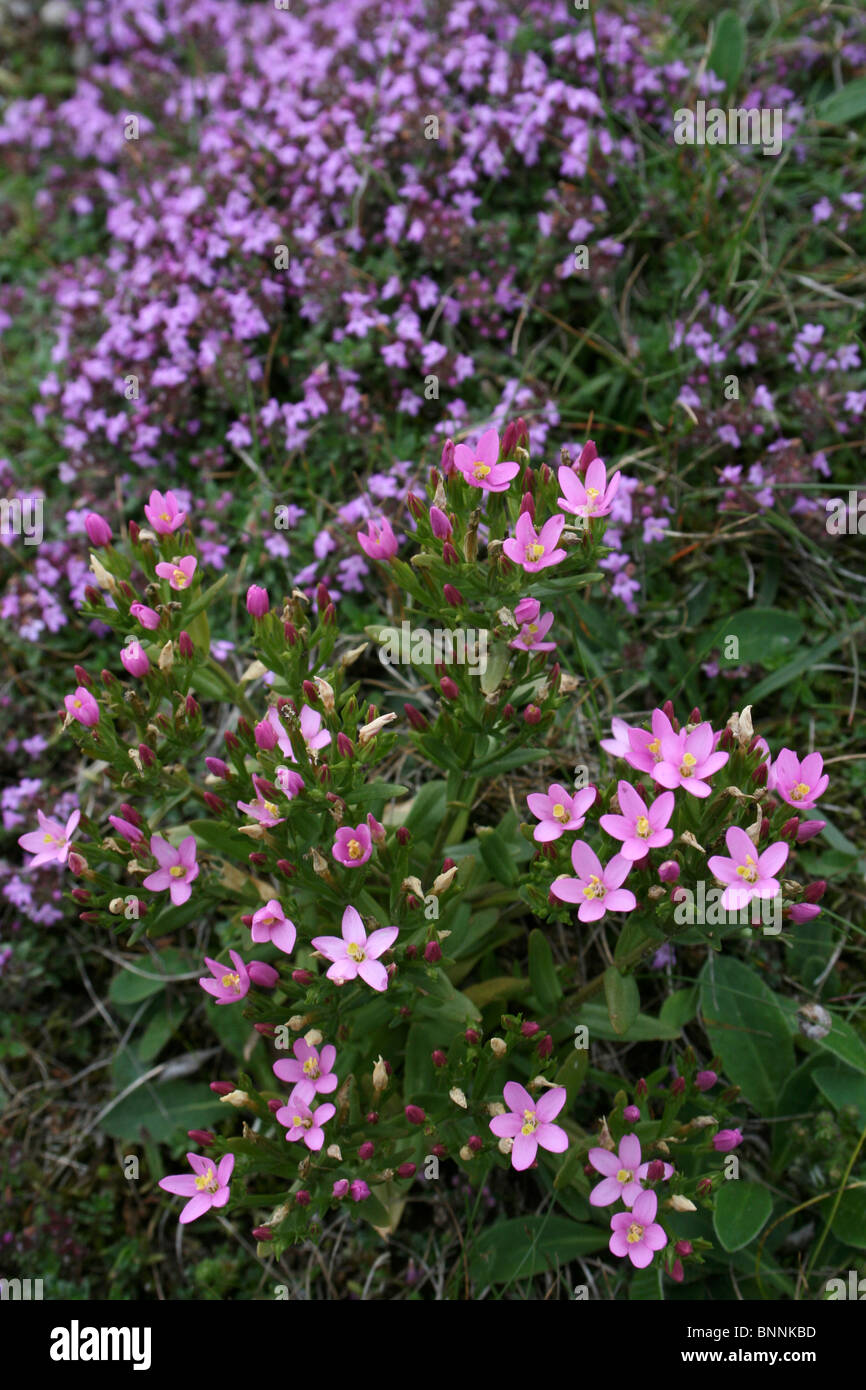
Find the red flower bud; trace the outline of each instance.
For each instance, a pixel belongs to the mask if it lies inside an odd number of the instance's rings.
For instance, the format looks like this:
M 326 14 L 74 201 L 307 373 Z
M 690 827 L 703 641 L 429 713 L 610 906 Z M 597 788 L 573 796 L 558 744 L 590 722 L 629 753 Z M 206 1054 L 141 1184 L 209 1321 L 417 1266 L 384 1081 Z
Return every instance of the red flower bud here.
M 220 1096 L 229 1094 L 237 1088 L 233 1083 L 225 1081 L 216 1081 L 210 1083 L 210 1089 Z
M 294 982 L 300 986 L 307 987 L 312 983 L 315 977 L 311 971 L 301 968 L 291 972 L 291 977 Z
M 337 744 L 338 750 L 342 756 L 350 758 L 354 756 L 354 747 L 351 740 L 341 730 L 337 735 Z
M 215 1137 L 210 1131 L 194 1129 L 187 1132 L 189 1138 L 203 1147 L 207 1147 L 213 1143 Z
M 273 1231 L 267 1226 L 259 1226 L 251 1230 L 252 1235 L 258 1242 L 269 1241 L 273 1239 Z
M 408 703 L 404 705 L 404 711 L 411 726 L 419 732 L 423 732 L 429 728 L 429 723 L 425 717 L 412 705 Z
M 480 1152 L 483 1147 L 483 1143 L 482 1138 L 476 1135 L 471 1135 L 467 1141 L 467 1145 L 471 1151 L 475 1153 Z
M 469 1028 L 464 1032 L 465 1041 L 470 1045 L 477 1045 L 481 1040 L 481 1035 L 476 1029 Z
M 358 1158 L 363 1161 L 366 1161 L 373 1157 L 375 1150 L 374 1144 L 370 1141 L 366 1141 L 358 1148 Z
M 441 947 L 437 941 L 429 941 L 425 947 L 424 952 L 424 959 L 429 963 L 435 963 L 441 960 L 442 956 L 442 952 Z
M 205 803 L 215 814 L 219 815 L 225 808 L 226 803 L 219 797 L 209 791 L 203 792 L 203 799 Z
M 441 1068 L 447 1065 L 448 1060 L 446 1054 L 441 1049 L 435 1049 L 432 1053 L 432 1060 L 435 1067 Z
M 804 889 L 803 900 L 809 903 L 816 903 L 823 897 L 826 890 L 827 884 L 825 880 L 815 880 Z
M 444 698 L 449 699 L 456 699 L 459 694 L 459 689 L 453 678 L 445 676 L 440 680 L 440 690 Z
M 425 1112 L 418 1106 L 411 1104 L 405 1107 L 404 1112 L 409 1122 L 415 1125 L 419 1125 L 424 1123 L 426 1119 Z
M 464 602 L 462 594 L 455 587 L 448 583 L 443 586 L 443 596 L 448 604 L 455 608 L 461 606 Z
M 534 725 L 538 724 L 542 716 L 541 711 L 537 705 L 533 704 L 529 704 L 524 710 L 523 715 L 524 720 L 527 724 Z
M 396 1171 L 398 1177 L 405 1179 L 411 1178 L 415 1175 L 417 1168 L 415 1164 L 411 1162 L 404 1162 L 398 1166 Z
M 188 660 L 192 658 L 194 654 L 194 648 L 193 643 L 187 631 L 183 629 L 178 636 L 178 646 L 179 654 L 182 659 Z

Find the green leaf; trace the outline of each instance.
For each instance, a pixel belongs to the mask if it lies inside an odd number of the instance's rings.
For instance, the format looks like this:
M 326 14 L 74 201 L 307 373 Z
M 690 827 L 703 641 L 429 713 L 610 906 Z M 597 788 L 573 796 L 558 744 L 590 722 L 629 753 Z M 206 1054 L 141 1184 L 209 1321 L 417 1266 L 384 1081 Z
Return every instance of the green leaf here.
M 566 1114 L 580 1090 L 589 1068 L 589 1050 L 585 1048 L 573 1048 L 555 1076 L 556 1085 L 565 1087 L 567 1093 Z
M 701 1011 L 712 1048 L 722 1059 L 725 1073 L 759 1112 L 774 1116 L 780 1093 L 787 1077 L 794 1068 L 794 1048 L 789 1028 L 777 998 L 751 968 L 730 956 L 710 957 L 702 970 L 700 980 Z
M 639 1014 L 629 1028 L 629 1042 L 665 1040 L 677 1040 L 680 1036 L 680 1030 L 663 1021 L 644 1014 Z M 611 1040 L 621 1036 L 615 1032 L 611 1022 L 605 1005 L 594 1003 L 587 1003 L 580 1006 L 577 1016 L 577 1020 L 588 1027 L 590 1037 Z
M 604 973 L 604 990 L 611 1024 L 617 1036 L 625 1036 L 640 1014 L 640 1000 L 638 987 L 634 976 L 623 976 L 615 966 L 611 966 Z
M 250 841 L 235 830 L 215 820 L 202 819 L 189 822 L 188 832 L 195 836 L 197 843 L 203 843 L 233 862 L 237 861 L 246 862 L 249 851 Z
M 715 27 L 712 47 L 708 61 L 708 67 L 724 82 L 729 90 L 734 88 L 742 72 L 745 60 L 746 42 L 746 31 L 742 20 L 736 12 L 728 10 L 721 14 Z
M 751 689 L 748 695 L 742 695 L 743 701 L 755 705 L 766 696 L 785 686 L 808 669 L 812 668 L 849 637 L 850 633 L 846 629 L 831 635 L 820 643 L 804 651 L 783 666 L 766 677 Z
M 663 1003 L 659 1017 L 662 1022 L 680 1030 L 695 1017 L 698 1004 L 698 989 L 696 985 L 673 992 Z
M 608 1244 L 609 1230 L 578 1223 L 557 1215 L 531 1216 L 497 1223 L 483 1234 L 475 1244 L 470 1264 L 470 1277 L 482 1284 L 498 1284 L 531 1277 L 603 1248 Z
M 406 809 L 405 824 L 411 832 L 414 840 L 425 841 L 432 838 L 446 814 L 446 796 L 447 784 L 445 780 L 437 779 L 423 784 Z M 397 810 L 398 814 L 404 809 L 401 805 Z
M 490 874 L 500 883 L 507 887 L 514 887 L 519 877 L 519 871 L 512 848 L 499 833 L 496 829 L 479 827 L 477 834 L 477 841 L 482 859 Z
M 847 124 L 866 113 L 866 77 L 860 77 L 850 82 L 818 104 L 815 115 L 819 120 L 837 124 Z
M 766 1223 L 772 1211 L 772 1198 L 770 1192 L 760 1184 L 732 1179 L 724 1183 L 717 1192 L 713 1220 L 715 1231 L 721 1245 L 730 1253 L 741 1249 L 755 1239 Z
M 752 607 L 743 610 L 725 619 L 702 645 L 700 651 L 702 657 L 715 648 L 724 653 L 726 640 L 735 635 L 738 642 L 737 657 L 721 658 L 724 663 L 734 665 L 744 663 L 768 666 L 794 649 L 803 635 L 803 623 L 793 614 L 781 609 Z
M 820 1067 L 814 1070 L 813 1077 L 818 1088 L 836 1109 L 854 1107 L 859 1113 L 859 1123 L 866 1126 L 866 1079 L 849 1070 Z
M 464 996 L 480 1009 L 484 1008 L 493 1003 L 499 1003 L 509 999 L 518 999 L 530 992 L 531 984 L 529 979 L 509 976 L 500 976 L 475 984 L 464 991 Z
M 225 1116 L 226 1108 L 200 1085 L 177 1080 L 160 1086 L 142 1085 L 108 1112 L 100 1122 L 100 1128 L 113 1137 L 121 1139 L 140 1140 L 142 1130 L 146 1130 L 152 1139 L 158 1142 L 168 1142 L 179 1132 L 184 1132 L 191 1128 L 206 1128 L 209 1123 Z
M 528 950 L 529 958 L 529 973 L 533 990 L 543 1010 L 552 1014 L 563 993 L 556 971 L 549 942 L 541 930 L 536 928 L 530 933 Z
M 866 1249 L 866 1186 L 843 1192 L 838 1207 L 831 1223 L 831 1229 L 834 1235 L 845 1244 L 860 1249 Z
M 165 989 L 172 976 L 187 973 L 190 965 L 189 960 L 176 950 L 169 949 L 162 952 L 161 962 L 165 969 L 166 979 L 160 978 L 155 961 L 149 957 L 142 958 L 142 965 L 134 970 L 123 970 L 113 978 L 109 988 L 109 999 L 113 1004 L 121 1006 L 134 1004 Z

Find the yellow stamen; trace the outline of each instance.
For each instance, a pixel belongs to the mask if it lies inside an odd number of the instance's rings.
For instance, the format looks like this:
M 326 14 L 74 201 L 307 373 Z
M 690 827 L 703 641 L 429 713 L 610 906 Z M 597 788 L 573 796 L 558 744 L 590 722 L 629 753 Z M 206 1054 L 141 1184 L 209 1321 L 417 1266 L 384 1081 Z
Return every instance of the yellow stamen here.
M 173 866 L 169 870 L 170 876 L 174 878 L 179 878 L 184 876 L 185 872 L 184 866 L 178 864 Z
M 637 834 L 640 838 L 647 838 L 651 832 L 649 822 L 647 816 L 641 816 L 637 819 L 635 827 Z
M 221 982 L 224 988 L 228 989 L 232 989 L 236 992 L 240 992 L 240 978 L 238 973 L 231 972 L 223 975 Z
M 693 775 L 693 769 L 697 761 L 695 756 L 687 751 L 683 756 L 682 763 L 680 767 L 680 774 L 684 777 L 689 777 Z
M 320 1072 L 316 1057 L 309 1057 L 303 1064 L 303 1070 L 305 1075 L 313 1079 L 319 1078 Z
M 264 801 L 263 805 L 268 814 L 274 817 L 277 816 L 278 809 L 275 803 L 268 801 Z
M 603 898 L 606 893 L 606 888 L 597 875 L 592 875 L 588 883 L 583 889 L 583 895 L 588 899 Z
M 539 1123 L 536 1117 L 535 1112 L 529 1109 L 525 1109 L 523 1113 L 524 1122 L 520 1132 L 525 1136 L 531 1135 L 536 1129 Z
M 659 761 L 661 757 L 660 746 L 660 739 L 656 738 L 647 745 L 647 751 L 651 753 L 654 761 Z
M 188 581 L 185 572 L 179 569 L 175 569 L 173 573 L 174 582 L 176 587 L 181 588 L 185 587 Z
M 362 948 L 358 943 L 352 942 L 347 946 L 347 953 L 350 958 L 360 963 L 365 959 L 365 954 Z
M 621 1169 L 616 1173 L 617 1181 L 622 1184 L 627 1184 L 633 1182 L 633 1173 L 629 1170 Z
M 491 467 L 480 461 L 476 461 L 473 466 L 473 475 L 477 480 L 482 480 L 488 476 L 491 471 Z
M 545 552 L 545 547 L 538 542 L 527 545 L 525 548 L 525 560 L 531 563 L 536 562 L 542 558 Z
M 352 838 L 348 843 L 348 852 L 351 859 L 356 860 L 362 857 L 362 848 L 358 840 Z
M 570 818 L 569 812 L 562 803 L 558 803 L 553 806 L 552 813 L 553 817 L 562 823 L 566 823 Z
M 634 1244 L 640 1242 L 643 1236 L 644 1228 L 635 1221 L 629 1226 L 626 1238 L 629 1244 Z
M 791 799 L 797 801 L 801 800 L 810 793 L 810 785 L 800 782 L 791 790 Z
M 747 855 L 745 865 L 738 866 L 736 871 L 738 876 L 740 876 L 746 881 L 753 884 L 757 879 L 758 875 L 756 863 L 752 856 Z
M 209 1167 L 206 1172 L 195 1178 L 195 1186 L 200 1191 L 205 1191 L 216 1192 L 218 1189 L 218 1183 L 213 1168 Z

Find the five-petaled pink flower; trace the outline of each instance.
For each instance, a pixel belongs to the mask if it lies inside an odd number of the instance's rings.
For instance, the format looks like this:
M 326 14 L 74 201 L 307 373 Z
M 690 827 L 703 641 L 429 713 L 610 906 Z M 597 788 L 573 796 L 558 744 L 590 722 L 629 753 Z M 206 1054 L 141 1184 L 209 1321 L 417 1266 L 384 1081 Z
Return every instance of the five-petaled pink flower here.
M 707 861 L 708 867 L 718 880 L 727 885 L 722 895 L 721 906 L 726 910 L 738 910 L 746 906 L 752 898 L 774 899 L 780 891 L 780 885 L 775 875 L 785 863 L 790 847 L 783 842 L 774 842 L 760 853 L 744 830 L 736 826 L 729 826 L 725 838 L 730 857 L 712 856 Z
M 548 1090 L 536 1101 L 520 1083 L 511 1081 L 505 1084 L 503 1095 L 510 1113 L 494 1116 L 490 1122 L 490 1129 L 497 1137 L 513 1139 L 511 1158 L 513 1167 L 520 1172 L 528 1168 L 535 1162 L 538 1146 L 552 1153 L 563 1153 L 568 1146 L 568 1137 L 565 1130 L 552 1123 L 566 1102 L 567 1094 L 565 1087 L 554 1087 Z
M 328 1102 L 320 1105 L 313 1111 L 310 1107 L 316 1096 L 315 1085 L 309 1081 L 302 1081 L 295 1086 L 286 1105 L 276 1111 L 276 1120 L 287 1129 L 286 1140 L 290 1142 L 302 1141 L 312 1151 L 320 1151 L 324 1142 L 324 1132 L 322 1126 L 336 1114 L 336 1107 Z
M 583 480 L 570 468 L 564 465 L 558 469 L 558 481 L 564 495 L 558 499 L 558 504 L 565 512 L 588 519 L 608 514 L 620 486 L 621 474 L 618 470 L 608 482 L 604 462 L 596 457 L 588 466 Z
M 503 544 L 503 552 L 512 562 L 523 567 L 526 572 L 533 573 L 560 562 L 567 557 L 565 549 L 557 547 L 565 522 L 564 516 L 558 515 L 551 518 L 537 531 L 528 512 L 524 512 L 517 518 L 514 537 L 507 538 Z
M 354 906 L 346 906 L 341 923 L 342 937 L 327 936 L 314 938 L 311 945 L 333 963 L 327 971 L 327 977 L 340 985 L 359 977 L 379 993 L 387 988 L 387 972 L 378 959 L 393 945 L 400 929 L 396 926 L 381 927 L 367 936 L 361 917 Z
M 673 839 L 673 830 L 667 827 L 674 808 L 675 799 L 673 792 L 666 792 L 659 796 L 648 806 L 633 786 L 625 780 L 619 780 L 617 795 L 622 815 L 606 814 L 601 816 L 598 823 L 614 838 L 623 842 L 621 852 L 627 860 L 636 861 L 643 858 L 649 849 L 665 846 Z
M 316 1093 L 325 1094 L 333 1092 L 338 1085 L 336 1073 L 332 1070 L 336 1055 L 336 1048 L 331 1044 L 324 1045 L 320 1053 L 316 1047 L 309 1044 L 304 1039 L 297 1039 L 293 1045 L 294 1059 L 281 1059 L 273 1064 L 273 1072 L 280 1080 L 297 1084 L 305 1082 L 311 1084 Z
M 309 752 L 316 752 L 331 743 L 331 733 L 322 727 L 322 713 L 305 704 L 301 709 L 299 718 L 300 730 Z M 296 760 L 288 733 L 280 718 L 277 707 L 272 705 L 268 709 L 266 717 L 277 736 L 277 743 L 282 753 L 292 761 Z
M 362 529 L 358 531 L 357 538 L 361 547 L 370 559 L 385 561 L 390 560 L 398 551 L 398 542 L 388 519 L 383 517 L 377 520 L 371 519 L 367 522 L 367 533 Z
M 158 576 L 169 581 L 170 586 L 173 590 L 182 591 L 189 586 L 197 566 L 197 561 L 194 556 L 188 555 L 180 557 L 175 557 L 171 562 L 163 561 L 156 565 L 155 570 Z
M 704 798 L 712 794 L 708 779 L 728 761 L 729 753 L 714 750 L 716 739 L 709 721 L 700 724 L 689 733 L 684 732 L 665 734 L 660 741 L 660 759 L 652 769 L 652 777 L 669 791 L 681 787 L 695 796 Z
M 213 959 L 205 957 L 205 963 L 214 978 L 200 977 L 199 982 L 202 988 L 216 999 L 218 1005 L 227 1005 L 237 1002 L 246 996 L 250 987 L 250 977 L 244 962 L 238 952 L 230 949 L 229 954 L 233 969 Z
M 609 1243 L 610 1252 L 619 1257 L 627 1256 L 636 1268 L 645 1268 L 651 1263 L 654 1253 L 664 1248 L 668 1238 L 662 1226 L 654 1221 L 657 1211 L 657 1197 L 654 1191 L 642 1191 L 636 1199 L 631 1211 L 614 1214 L 611 1219 L 612 1234 Z
M 204 1215 L 212 1208 L 220 1208 L 226 1205 L 230 1195 L 229 1184 L 235 1161 L 234 1154 L 225 1154 L 217 1164 L 203 1155 L 188 1153 L 187 1158 L 193 1170 L 193 1174 L 167 1176 L 159 1181 L 160 1188 L 172 1194 L 190 1197 L 179 1216 L 179 1223 L 186 1224 Z
M 555 841 L 566 831 L 575 831 L 581 828 L 585 821 L 585 814 L 593 804 L 596 796 L 596 788 L 590 785 L 571 795 L 559 784 L 550 784 L 547 794 L 533 793 L 527 794 L 527 802 L 530 812 L 541 822 L 534 828 L 533 837 L 537 842 L 544 843 Z
M 41 810 L 37 809 L 38 830 L 28 832 L 18 838 L 18 844 L 29 853 L 35 856 L 26 864 L 28 869 L 36 868 L 51 862 L 62 864 L 67 862 L 71 838 L 78 825 L 80 818 L 80 810 L 73 811 L 64 825 L 54 818 L 46 816 Z
M 257 944 L 269 941 L 285 954 L 290 954 L 294 948 L 297 934 L 296 928 L 292 921 L 286 916 L 280 903 L 272 898 L 252 915 L 251 936 L 253 942 Z
M 64 703 L 67 713 L 87 728 L 97 725 L 99 720 L 100 712 L 98 703 L 91 693 L 83 686 L 78 686 L 73 694 L 65 696 Z
M 256 796 L 255 802 L 248 803 L 238 800 L 237 806 L 262 825 L 268 828 L 279 825 L 285 818 L 278 815 L 279 808 L 276 803 L 268 799 L 266 780 L 253 773 L 252 780 Z
M 362 823 L 355 827 L 340 827 L 336 832 L 332 853 L 339 863 L 347 867 L 359 867 L 370 859 L 372 852 L 372 839 L 369 827 Z
M 181 510 L 176 497 L 172 491 L 167 491 L 164 495 L 157 490 L 153 490 L 150 495 L 149 502 L 144 507 L 145 516 L 155 531 L 160 534 L 167 535 L 172 533 L 182 525 L 186 518 L 187 513 Z
M 829 783 L 829 775 L 822 774 L 823 766 L 822 754 L 815 752 L 808 755 L 801 762 L 792 750 L 783 748 L 769 768 L 768 789 L 774 792 L 787 803 L 797 808 L 810 809 L 826 789 Z
M 632 892 L 621 887 L 632 866 L 632 862 L 620 854 L 615 855 L 604 869 L 593 850 L 585 841 L 579 840 L 572 845 L 571 858 L 577 877 L 562 876 L 555 879 L 550 890 L 558 900 L 579 904 L 578 918 L 585 922 L 599 920 L 608 911 L 630 911 L 636 907 L 636 899 Z
M 186 903 L 191 895 L 191 885 L 200 872 L 196 859 L 196 842 L 193 834 L 184 838 L 176 850 L 162 837 L 155 834 L 151 837 L 150 848 L 160 867 L 144 879 L 143 886 L 153 891 L 169 890 L 172 904 L 176 906 Z
M 499 448 L 499 437 L 496 429 L 490 428 L 482 434 L 476 446 L 470 447 L 459 443 L 454 449 L 454 463 L 468 484 L 490 492 L 505 492 L 520 470 L 520 465 L 513 461 L 498 462 Z
M 620 1199 L 630 1208 L 643 1190 L 638 1175 L 641 1159 L 641 1146 L 636 1134 L 627 1134 L 621 1139 L 618 1154 L 600 1147 L 592 1147 L 588 1153 L 589 1162 L 603 1176 L 603 1180 L 593 1188 L 590 1194 L 590 1205 L 601 1207 L 610 1205 Z
M 519 625 L 519 635 L 508 643 L 511 648 L 529 653 L 545 652 L 555 650 L 557 643 L 543 641 L 555 620 L 552 611 L 540 616 L 540 605 L 537 600 L 524 599 L 519 602 L 514 611 L 514 616 Z

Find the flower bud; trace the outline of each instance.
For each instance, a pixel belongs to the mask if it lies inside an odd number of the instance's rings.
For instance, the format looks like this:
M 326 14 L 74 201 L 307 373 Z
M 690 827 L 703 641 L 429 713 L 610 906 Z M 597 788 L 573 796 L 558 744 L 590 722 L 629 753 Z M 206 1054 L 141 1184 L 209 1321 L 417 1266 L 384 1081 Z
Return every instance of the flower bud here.
M 179 656 L 184 660 L 188 660 L 192 658 L 194 654 L 194 646 L 187 630 L 182 630 L 179 635 L 177 640 Z
M 251 1234 L 258 1242 L 271 1241 L 274 1237 L 273 1231 L 268 1226 L 264 1225 L 252 1229 Z
M 542 716 L 541 711 L 537 705 L 531 703 L 524 708 L 523 718 L 526 723 L 531 725 L 535 725 L 539 723 Z
M 540 1026 L 537 1022 L 527 1021 L 520 1025 L 520 1031 L 523 1037 L 531 1037 L 540 1031 Z
M 440 690 L 444 698 L 451 700 L 456 699 L 459 694 L 459 689 L 456 683 L 451 677 L 445 676 L 440 680 Z
M 691 1242 L 687 1240 L 681 1240 L 676 1242 L 674 1249 L 676 1254 L 683 1257 L 689 1257 L 693 1252 L 693 1247 Z
M 680 867 L 676 860 L 666 860 L 658 867 L 658 875 L 662 882 L 673 882 L 677 881 L 680 875 Z
M 710 1070 L 704 1070 L 698 1072 L 694 1080 L 695 1087 L 699 1092 L 704 1092 L 710 1089 L 717 1083 L 718 1077 L 714 1071 Z
M 545 1060 L 551 1056 L 553 1051 L 553 1040 L 551 1034 L 546 1034 L 538 1044 L 537 1051 L 538 1056 L 541 1060 Z
M 490 1039 L 490 1047 L 495 1057 L 499 1058 L 505 1055 L 507 1051 L 507 1045 L 505 1041 L 499 1037 L 495 1037 Z
M 98 549 L 112 544 L 112 531 L 107 522 L 98 513 L 90 512 L 85 516 L 85 530 L 91 544 Z
M 218 815 L 224 810 L 226 805 L 225 801 L 209 791 L 204 791 L 202 795 L 205 803 L 211 811 Z
M 411 1104 L 404 1107 L 404 1112 L 409 1122 L 415 1125 L 419 1125 L 424 1123 L 426 1118 L 425 1112 L 418 1106 Z
M 436 963 L 442 959 L 442 952 L 441 947 L 437 941 L 429 941 L 425 947 L 424 952 L 424 959 L 429 963 Z
M 380 1055 L 374 1067 L 372 1080 L 374 1091 L 378 1092 L 384 1090 L 388 1084 L 389 1075 L 386 1064 Z
M 215 1081 L 210 1084 L 210 1089 L 215 1093 L 221 1096 L 225 1096 L 235 1090 L 234 1084 L 226 1081 Z
M 410 1179 L 415 1175 L 417 1168 L 415 1164 L 411 1162 L 404 1162 L 399 1165 L 396 1171 L 398 1177 L 405 1179 Z
M 722 1129 L 713 1137 L 712 1144 L 713 1148 L 718 1152 L 729 1152 L 738 1147 L 743 1141 L 743 1137 L 740 1129 Z
M 441 1068 L 447 1065 L 448 1060 L 446 1055 L 441 1049 L 435 1049 L 431 1054 L 434 1067 Z
M 271 751 L 276 746 L 278 738 L 277 733 L 268 719 L 264 719 L 255 725 L 254 734 L 255 742 L 259 749 L 263 751 Z
M 373 1157 L 375 1150 L 374 1144 L 370 1141 L 365 1141 L 360 1146 L 358 1150 L 358 1158 L 362 1161 L 367 1161 Z
M 259 961 L 252 961 L 247 968 L 251 982 L 261 988 L 268 989 L 274 988 L 279 981 L 279 973 L 273 966 Z
M 805 888 L 803 896 L 804 901 L 808 903 L 816 903 L 823 897 L 826 890 L 827 884 L 824 879 L 814 881 Z
M 637 1122 L 640 1118 L 640 1108 L 634 1105 L 629 1105 L 624 1108 L 623 1117 L 625 1121 L 632 1124 Z
M 248 613 L 255 619 L 259 619 L 265 616 L 269 610 L 270 605 L 267 590 L 261 586 L 251 585 L 248 589 L 246 597 L 246 605 Z
M 334 1198 L 340 1199 L 347 1195 L 349 1188 L 349 1182 L 346 1178 L 336 1180 L 333 1185 L 332 1194 Z
M 213 1143 L 215 1137 L 210 1131 L 194 1129 L 187 1132 L 189 1138 L 203 1147 L 207 1147 Z
M 417 731 L 422 732 L 430 728 L 429 723 L 423 715 L 412 705 L 408 703 L 404 705 L 404 711 L 411 726 Z
M 819 833 L 825 827 L 826 822 L 822 820 L 808 820 L 801 823 L 798 830 L 796 838 L 798 843 L 803 843 Z

